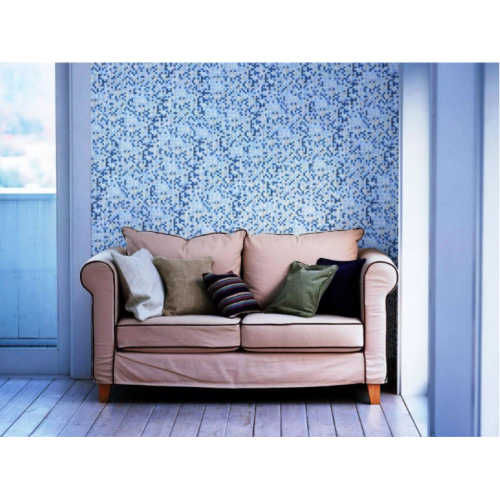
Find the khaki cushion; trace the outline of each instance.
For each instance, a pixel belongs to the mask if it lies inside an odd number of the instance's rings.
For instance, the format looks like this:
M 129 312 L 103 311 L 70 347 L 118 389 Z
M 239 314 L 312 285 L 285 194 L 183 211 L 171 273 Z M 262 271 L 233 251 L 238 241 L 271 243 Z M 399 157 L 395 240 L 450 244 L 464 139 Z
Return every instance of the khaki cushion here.
M 217 233 L 203 235 L 187 240 L 182 237 L 149 231 L 138 231 L 124 226 L 122 232 L 126 241 L 127 252 L 130 256 L 142 248 L 149 250 L 153 256 L 160 256 L 171 259 L 199 259 L 210 255 L 214 259 L 213 266 L 213 272 L 217 274 L 224 274 L 231 271 L 240 276 L 241 270 L 241 257 L 246 231 L 242 229 L 231 234 Z
M 143 322 L 139 322 L 133 318 L 124 318 L 119 321 L 117 327 L 117 349 L 123 351 L 148 352 L 178 353 L 225 352 L 237 350 L 240 346 L 240 318 L 231 319 L 220 316 L 207 316 L 189 315 L 187 316 L 164 316 L 150 319 Z
M 163 310 L 163 316 L 218 314 L 218 308 L 213 302 L 204 285 L 203 278 L 203 273 L 211 273 L 212 269 L 212 257 L 207 257 L 202 259 L 192 260 L 168 259 L 161 257 L 154 257 L 153 262 L 157 269 L 165 286 L 166 290 L 165 300 Z
M 358 319 L 326 315 L 317 315 L 311 318 L 304 318 L 290 315 L 276 314 L 251 314 L 243 318 L 241 328 L 242 346 L 246 351 L 269 352 L 354 352 L 363 349 L 363 325 Z
M 295 261 L 303 262 L 308 265 L 315 265 L 319 258 L 325 258 L 333 260 L 354 260 L 358 258 L 358 242 L 364 235 L 364 229 L 356 229 L 344 231 L 335 231 L 297 235 L 288 235 L 266 234 L 248 235 L 245 240 L 243 254 L 243 279 L 263 310 L 274 302 L 284 285 L 291 264 Z

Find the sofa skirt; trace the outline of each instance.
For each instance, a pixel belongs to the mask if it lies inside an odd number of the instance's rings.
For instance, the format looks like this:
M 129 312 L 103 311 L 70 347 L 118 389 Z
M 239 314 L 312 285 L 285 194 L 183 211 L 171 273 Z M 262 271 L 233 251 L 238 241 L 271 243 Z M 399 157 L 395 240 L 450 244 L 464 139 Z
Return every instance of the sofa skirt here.
M 356 384 L 365 382 L 365 371 L 364 356 L 362 352 L 352 353 L 257 353 L 239 351 L 230 353 L 188 354 L 170 354 L 127 352 L 116 352 L 114 363 L 114 384 L 184 387 L 227 388 L 273 388 L 312 387 Z

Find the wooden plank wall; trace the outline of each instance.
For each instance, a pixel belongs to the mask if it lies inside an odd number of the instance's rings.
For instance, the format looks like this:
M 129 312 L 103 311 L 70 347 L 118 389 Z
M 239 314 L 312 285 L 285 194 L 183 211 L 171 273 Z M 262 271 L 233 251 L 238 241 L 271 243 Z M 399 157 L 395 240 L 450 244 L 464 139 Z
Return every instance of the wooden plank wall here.
M 54 346 L 57 342 L 57 318 L 56 197 L 55 193 L 0 193 L 0 305 L 0 346 Z

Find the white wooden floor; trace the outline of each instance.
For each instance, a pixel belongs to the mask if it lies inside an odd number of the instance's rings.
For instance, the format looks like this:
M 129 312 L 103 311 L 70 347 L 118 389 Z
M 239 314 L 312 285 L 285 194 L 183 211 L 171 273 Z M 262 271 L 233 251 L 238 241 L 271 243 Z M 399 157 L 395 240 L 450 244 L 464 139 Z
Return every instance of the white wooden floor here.
M 402 398 L 383 391 L 381 406 L 368 406 L 364 386 L 358 386 L 312 389 L 262 390 L 216 390 L 119 386 L 114 388 L 109 404 L 98 403 L 96 386 L 92 381 L 61 379 L 0 379 L 0 436 L 194 436 L 205 437 L 242 436 L 309 436 L 313 437 L 376 436 L 420 436 Z

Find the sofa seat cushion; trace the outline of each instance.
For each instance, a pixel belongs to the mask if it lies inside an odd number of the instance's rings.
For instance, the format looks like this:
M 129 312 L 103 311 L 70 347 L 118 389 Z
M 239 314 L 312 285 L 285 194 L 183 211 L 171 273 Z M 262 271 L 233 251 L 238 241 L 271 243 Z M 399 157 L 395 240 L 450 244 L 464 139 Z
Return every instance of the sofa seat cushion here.
M 240 318 L 229 319 L 221 316 L 207 315 L 188 315 L 184 316 L 164 316 L 154 318 L 141 322 L 129 317 L 120 319 L 117 326 L 117 350 L 122 351 L 168 353 L 186 353 L 227 352 L 237 350 L 240 346 Z
M 295 260 L 308 265 L 315 265 L 319 258 L 324 258 L 342 261 L 354 260 L 358 258 L 358 242 L 364 235 L 364 229 L 354 229 L 322 232 L 299 235 L 265 234 L 248 235 L 244 242 L 243 255 L 243 279 L 251 292 L 262 309 L 265 309 L 273 303 L 283 288 L 291 265 Z
M 328 315 L 314 316 L 310 318 L 304 318 L 290 315 L 274 314 L 261 314 L 250 314 L 243 318 L 241 328 L 242 346 L 246 351 L 265 352 L 353 352 L 360 351 L 363 347 L 363 325 L 359 319 Z

